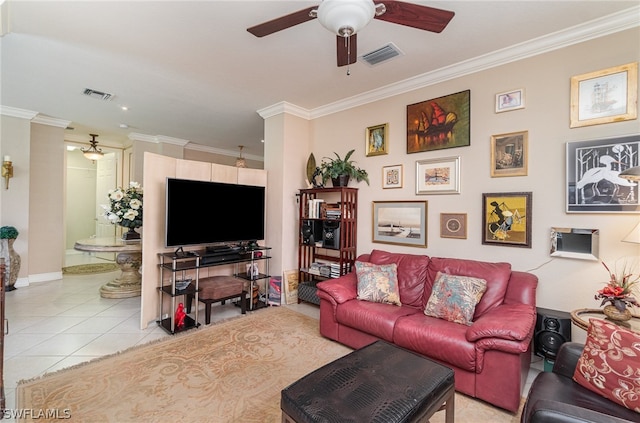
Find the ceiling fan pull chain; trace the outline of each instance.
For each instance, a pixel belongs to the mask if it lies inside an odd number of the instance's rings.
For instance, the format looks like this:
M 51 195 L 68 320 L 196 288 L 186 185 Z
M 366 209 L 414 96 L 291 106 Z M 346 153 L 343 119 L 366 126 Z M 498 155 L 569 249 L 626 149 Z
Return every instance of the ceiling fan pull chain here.
M 347 76 L 350 76 L 350 59 L 351 37 L 349 36 L 347 36 L 345 40 L 347 47 Z

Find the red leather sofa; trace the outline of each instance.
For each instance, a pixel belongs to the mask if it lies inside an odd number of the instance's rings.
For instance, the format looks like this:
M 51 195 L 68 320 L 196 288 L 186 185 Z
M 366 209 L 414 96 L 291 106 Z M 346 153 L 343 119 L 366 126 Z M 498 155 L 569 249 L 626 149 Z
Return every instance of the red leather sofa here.
M 360 348 L 377 340 L 382 339 L 421 354 L 454 369 L 456 390 L 513 412 L 518 410 L 531 359 L 530 345 L 535 326 L 537 277 L 529 273 L 512 271 L 509 263 L 491 263 L 470 260 L 395 253 L 374 250 L 369 254 L 360 255 L 356 260 L 378 264 L 396 264 L 401 306 L 367 301 L 357 299 L 357 277 L 355 271 L 341 277 L 317 283 L 317 294 L 320 299 L 320 332 L 324 336 L 353 348 Z M 428 316 L 423 312 L 430 297 L 437 271 L 444 273 L 486 279 L 487 288 L 475 310 L 473 321 L 470 326 Z

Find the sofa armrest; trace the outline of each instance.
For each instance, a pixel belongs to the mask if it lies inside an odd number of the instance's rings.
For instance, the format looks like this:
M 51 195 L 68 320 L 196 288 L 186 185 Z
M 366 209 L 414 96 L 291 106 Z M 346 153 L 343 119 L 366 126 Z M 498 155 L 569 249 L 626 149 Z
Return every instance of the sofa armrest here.
M 583 423 L 587 422 L 598 423 L 630 423 L 630 421 L 577 406 L 552 400 L 539 400 L 530 406 L 527 416 L 523 416 L 522 423 Z
M 317 289 L 332 298 L 338 304 L 357 298 L 357 280 L 356 273 L 352 272 L 335 279 L 331 279 L 320 282 L 316 284 Z
M 572 378 L 579 359 L 584 348 L 584 344 L 573 342 L 566 342 L 561 345 L 555 360 L 553 368 L 553 372 L 569 378 Z
M 533 332 L 536 319 L 536 312 L 535 307 L 527 304 L 504 304 L 490 310 L 478 318 L 466 331 L 466 339 L 470 342 L 475 342 L 484 338 L 496 338 L 517 341 L 522 341 L 530 338 Z

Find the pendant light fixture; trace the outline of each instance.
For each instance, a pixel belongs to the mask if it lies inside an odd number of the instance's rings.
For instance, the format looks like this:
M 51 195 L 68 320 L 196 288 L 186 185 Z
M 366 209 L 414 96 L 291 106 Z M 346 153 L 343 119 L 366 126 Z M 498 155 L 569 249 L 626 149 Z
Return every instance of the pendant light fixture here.
M 246 161 L 242 156 L 243 145 L 240 145 L 239 147 L 240 151 L 240 155 L 236 160 L 235 167 L 242 168 L 247 168 Z
M 89 134 L 92 138 L 90 142 L 91 145 L 88 149 L 80 148 L 83 153 L 84 157 L 88 159 L 93 161 L 101 159 L 104 155 L 101 149 L 97 149 L 97 142 L 95 138 L 99 135 L 93 134 Z

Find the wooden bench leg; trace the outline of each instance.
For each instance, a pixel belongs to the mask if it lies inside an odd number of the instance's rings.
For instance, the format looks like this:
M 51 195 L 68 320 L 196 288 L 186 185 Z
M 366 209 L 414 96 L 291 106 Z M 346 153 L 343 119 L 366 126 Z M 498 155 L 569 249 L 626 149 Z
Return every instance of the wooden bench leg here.
M 211 316 L 212 303 L 211 301 L 207 301 L 205 304 L 205 321 L 208 326 L 210 324 Z
M 246 309 L 247 303 L 246 299 L 247 293 L 246 291 L 242 291 L 241 296 L 241 314 L 246 314 Z

